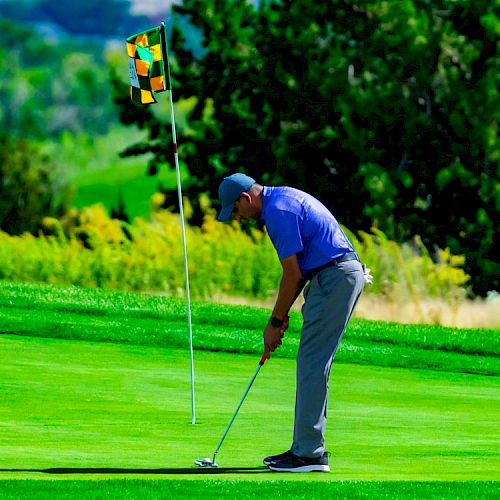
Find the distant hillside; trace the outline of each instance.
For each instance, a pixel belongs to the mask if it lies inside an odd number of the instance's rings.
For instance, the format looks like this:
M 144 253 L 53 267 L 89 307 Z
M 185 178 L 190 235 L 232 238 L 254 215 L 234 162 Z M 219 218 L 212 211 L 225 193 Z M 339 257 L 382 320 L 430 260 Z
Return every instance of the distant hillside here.
M 77 36 L 86 35 L 100 36 L 108 38 L 120 36 L 124 33 L 134 32 L 137 25 L 146 26 L 151 22 L 147 16 L 135 15 L 131 12 L 131 5 L 129 0 L 88 0 L 84 2 L 69 0 L 27 0 L 22 1 L 16 0 L 0 0 L 0 17 L 8 18 L 21 23 L 28 23 L 38 25 L 58 26 L 62 32 Z
M 164 14 L 170 12 L 173 4 L 181 4 L 183 0 L 130 0 L 131 6 L 130 12 L 134 15 L 138 16 L 140 15 L 151 16 L 155 16 Z
M 71 0 L 60 0 L 56 3 L 51 0 L 0 0 L 0 18 L 6 18 L 21 24 L 29 25 L 46 38 L 52 40 L 60 40 L 68 36 L 82 38 L 91 37 L 95 39 L 121 39 L 160 23 L 164 20 L 170 33 L 173 23 L 171 12 L 171 6 L 181 0 L 87 0 L 83 2 L 75 2 Z M 189 48 L 197 55 L 201 53 L 202 37 L 198 30 L 189 24 L 188 19 L 181 16 L 176 16 L 176 21 L 181 27 Z

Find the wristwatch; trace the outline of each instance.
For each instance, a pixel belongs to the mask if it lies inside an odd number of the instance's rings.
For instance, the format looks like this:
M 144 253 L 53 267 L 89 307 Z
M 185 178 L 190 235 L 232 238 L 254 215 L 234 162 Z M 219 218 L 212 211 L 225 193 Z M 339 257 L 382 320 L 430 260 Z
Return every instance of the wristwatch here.
M 284 322 L 283 320 L 273 316 L 271 316 L 270 319 L 270 323 L 273 327 L 278 328 L 283 326 Z

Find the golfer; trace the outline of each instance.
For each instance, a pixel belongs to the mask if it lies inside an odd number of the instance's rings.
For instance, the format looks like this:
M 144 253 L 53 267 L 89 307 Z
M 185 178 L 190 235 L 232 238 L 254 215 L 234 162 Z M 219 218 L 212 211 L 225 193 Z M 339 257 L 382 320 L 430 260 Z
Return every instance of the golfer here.
M 288 311 L 304 288 L 303 323 L 297 361 L 295 418 L 293 441 L 290 451 L 264 458 L 264 464 L 274 471 L 291 472 L 329 471 L 328 454 L 325 449 L 325 437 L 328 382 L 331 366 L 337 349 L 365 282 L 371 282 L 371 276 L 365 276 L 361 263 L 351 244 L 334 217 L 323 204 L 307 193 L 290 187 L 275 187 L 263 186 L 247 175 L 236 173 L 224 179 L 219 188 L 219 200 L 222 206 L 218 221 L 223 222 L 244 219 L 260 220 L 265 226 L 280 259 L 283 271 L 276 303 L 263 334 L 265 351 L 268 356 L 282 344 L 282 339 L 288 326 Z

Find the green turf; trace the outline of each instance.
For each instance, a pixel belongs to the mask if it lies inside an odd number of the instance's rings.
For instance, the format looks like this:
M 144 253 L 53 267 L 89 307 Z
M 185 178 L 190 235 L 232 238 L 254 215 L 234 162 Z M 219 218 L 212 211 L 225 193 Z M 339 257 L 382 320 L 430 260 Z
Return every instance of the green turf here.
M 293 424 L 294 364 L 300 326 L 299 314 L 293 314 L 285 346 L 262 369 L 218 456 L 219 469 L 198 469 L 193 464 L 193 459 L 211 456 L 260 358 L 262 328 L 268 318 L 268 310 L 203 303 L 193 303 L 195 346 L 197 425 L 190 424 L 191 413 L 185 301 L 138 294 L 0 282 L 0 396 L 0 498 L 255 498 L 498 498 L 500 459 L 500 383 L 498 373 L 498 330 L 467 330 L 355 320 L 351 324 L 332 371 L 327 439 L 333 474 L 275 475 L 260 465 L 263 456 L 289 448 Z
M 2 396 L 0 419 L 3 430 L 0 436 L 0 478 L 40 478 L 91 479 L 131 477 L 199 479 L 266 480 L 276 479 L 276 475 L 261 466 L 261 459 L 268 454 L 283 451 L 291 442 L 294 395 L 294 360 L 272 358 L 262 369 L 218 456 L 219 470 L 196 469 L 192 461 L 212 454 L 258 362 L 254 355 L 197 352 L 195 356 L 198 424 L 190 424 L 189 360 L 186 351 L 158 347 L 56 340 L 4 335 L 0 337 Z M 332 371 L 327 442 L 330 449 L 333 474 L 300 475 L 285 479 L 316 481 L 345 480 L 490 480 L 498 478 L 500 467 L 500 440 L 497 424 L 500 417 L 500 383 L 497 377 L 339 364 Z
M 118 209 L 120 198 L 125 206 L 125 211 L 131 221 L 135 217 L 148 217 L 151 211 L 150 199 L 153 194 L 159 191 L 160 185 L 174 189 L 176 185 L 175 172 L 167 172 L 162 168 L 162 175 L 154 176 L 145 175 L 147 169 L 143 163 L 131 164 L 129 168 L 121 168 L 112 167 L 101 170 L 87 179 L 80 179 L 76 190 L 76 196 L 73 204 L 77 207 L 87 207 L 97 203 L 102 203 L 109 212 L 113 209 Z
M 23 285 L 0 281 L 0 331 L 20 335 L 181 347 L 188 346 L 185 300 L 148 296 L 143 294 L 80 289 L 75 287 L 53 287 L 46 285 Z M 353 319 L 349 327 L 337 356 L 337 363 L 345 362 L 383 366 L 423 368 L 490 375 L 500 375 L 500 337 L 496 330 L 460 329 L 366 321 Z M 269 315 L 269 310 L 240 306 L 231 306 L 194 302 L 192 307 L 194 327 L 194 346 L 199 349 L 259 354 L 262 349 L 262 331 Z M 301 323 L 299 314 L 293 312 L 291 325 L 282 348 L 276 352 L 275 357 L 295 358 L 298 347 Z
M 296 483 L 289 481 L 223 481 L 191 482 L 180 480 L 165 481 L 151 480 L 110 480 L 108 481 L 22 481 L 0 482 L 0 493 L 3 499 L 55 499 L 62 500 L 80 498 L 133 499 L 142 498 L 180 498 L 184 499 L 213 498 L 264 498 L 268 499 L 283 498 L 312 500 L 324 498 L 349 499 L 425 499 L 430 500 L 448 498 L 473 499 L 497 499 L 499 495 L 499 482 L 360 482 L 356 481 L 348 482 L 334 481 L 327 483 L 302 483 L 298 489 Z
M 44 145 L 48 154 L 57 155 L 61 164 L 66 166 L 60 175 L 72 186 L 74 193 L 73 207 L 86 207 L 101 202 L 108 211 L 118 208 L 120 198 L 124 202 L 126 214 L 132 219 L 137 216 L 147 217 L 151 214 L 150 198 L 158 189 L 160 185 L 176 190 L 176 178 L 174 168 L 167 168 L 165 164 L 159 168 L 158 176 L 147 176 L 150 154 L 140 156 L 121 158 L 119 154 L 132 145 L 144 141 L 147 135 L 144 131 L 131 127 L 115 126 L 104 136 L 88 137 L 84 135 L 74 136 L 66 133 L 61 140 Z M 186 179 L 186 170 L 182 169 L 183 179 Z

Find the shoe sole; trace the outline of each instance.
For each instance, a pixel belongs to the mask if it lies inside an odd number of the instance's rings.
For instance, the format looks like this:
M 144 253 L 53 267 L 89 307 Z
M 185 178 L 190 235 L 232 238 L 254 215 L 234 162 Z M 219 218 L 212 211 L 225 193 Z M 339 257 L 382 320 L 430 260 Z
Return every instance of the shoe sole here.
M 310 465 L 292 468 L 279 467 L 279 465 L 270 463 L 268 466 L 270 470 L 280 472 L 330 472 L 330 468 L 329 465 L 319 465 L 321 464 Z

